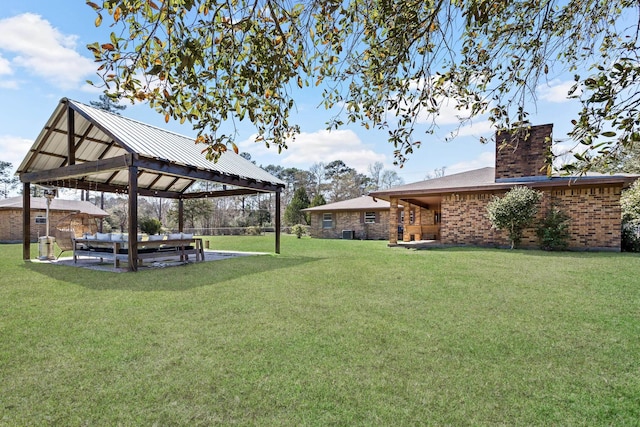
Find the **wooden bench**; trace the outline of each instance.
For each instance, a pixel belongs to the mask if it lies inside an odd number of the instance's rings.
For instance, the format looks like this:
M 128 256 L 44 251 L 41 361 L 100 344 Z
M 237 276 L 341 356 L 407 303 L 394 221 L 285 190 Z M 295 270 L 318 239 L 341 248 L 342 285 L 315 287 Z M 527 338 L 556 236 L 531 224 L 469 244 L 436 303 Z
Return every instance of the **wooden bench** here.
M 410 241 L 412 236 L 414 236 L 414 240 L 440 240 L 440 227 L 437 223 L 436 225 L 410 225 L 406 228 L 403 240 L 406 241 Z
M 185 262 L 189 260 L 189 255 L 195 255 L 195 261 L 204 261 L 203 243 L 201 238 L 190 238 L 188 239 L 148 240 L 136 242 L 138 254 L 135 262 L 140 266 L 145 260 L 156 259 L 168 259 L 177 258 L 181 261 Z M 127 251 L 129 242 L 125 241 L 115 241 L 77 238 L 73 240 L 73 257 L 74 263 L 77 263 L 78 257 L 85 257 L 98 258 L 102 261 L 107 260 L 113 261 L 115 268 L 119 267 L 121 261 L 128 262 L 128 255 Z

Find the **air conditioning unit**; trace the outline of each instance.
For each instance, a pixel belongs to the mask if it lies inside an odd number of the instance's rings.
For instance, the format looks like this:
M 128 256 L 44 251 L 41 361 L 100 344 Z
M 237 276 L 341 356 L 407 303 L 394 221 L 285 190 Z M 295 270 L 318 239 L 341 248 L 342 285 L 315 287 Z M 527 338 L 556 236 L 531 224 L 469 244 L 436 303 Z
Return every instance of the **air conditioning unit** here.
M 351 240 L 353 240 L 355 237 L 355 231 L 353 230 L 342 230 L 342 239 Z

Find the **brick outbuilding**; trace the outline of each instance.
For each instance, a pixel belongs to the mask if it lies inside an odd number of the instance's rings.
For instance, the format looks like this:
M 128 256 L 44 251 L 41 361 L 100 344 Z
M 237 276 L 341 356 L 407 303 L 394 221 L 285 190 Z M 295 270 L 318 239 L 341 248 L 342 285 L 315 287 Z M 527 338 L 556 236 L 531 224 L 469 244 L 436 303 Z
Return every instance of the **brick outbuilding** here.
M 381 199 L 377 201 L 367 195 L 356 198 L 309 208 L 302 210 L 310 214 L 310 236 L 316 238 L 332 238 L 378 240 L 387 240 L 389 231 L 389 202 Z
M 0 199 L 0 242 L 21 242 L 23 239 L 23 196 L 19 196 L 5 199 Z M 63 218 L 74 213 L 85 213 L 96 218 L 104 218 L 110 214 L 87 201 L 67 200 L 55 198 L 51 202 L 49 211 L 50 231 L 52 231 L 55 224 Z M 31 224 L 29 242 L 36 242 L 40 236 L 46 236 L 46 206 L 47 200 L 43 197 L 39 198 L 31 197 L 30 202 L 30 220 Z

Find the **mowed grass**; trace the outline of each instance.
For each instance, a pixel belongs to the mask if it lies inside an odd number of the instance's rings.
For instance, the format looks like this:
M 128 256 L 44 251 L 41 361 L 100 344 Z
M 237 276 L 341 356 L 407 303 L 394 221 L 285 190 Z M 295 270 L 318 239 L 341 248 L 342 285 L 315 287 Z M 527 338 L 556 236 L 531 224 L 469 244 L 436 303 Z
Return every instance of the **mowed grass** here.
M 386 247 L 386 242 L 301 239 L 283 235 L 281 255 L 264 255 L 129 273 L 112 273 L 21 261 L 21 245 L 0 245 L 0 425 L 203 425 L 638 425 L 640 418 L 640 257 L 631 253 L 557 253 L 461 248 L 418 251 Z M 273 237 L 211 237 L 211 248 L 273 252 Z

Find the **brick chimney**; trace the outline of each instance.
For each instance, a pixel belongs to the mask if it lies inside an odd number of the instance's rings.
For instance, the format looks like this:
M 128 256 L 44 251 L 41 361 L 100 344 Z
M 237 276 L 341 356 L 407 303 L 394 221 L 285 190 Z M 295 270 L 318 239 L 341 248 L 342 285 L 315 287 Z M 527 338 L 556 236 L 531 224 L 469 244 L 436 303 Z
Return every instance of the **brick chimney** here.
M 496 181 L 512 178 L 533 177 L 539 176 L 543 177 L 547 176 L 545 161 L 551 148 L 553 124 L 545 124 L 517 130 L 513 133 L 506 131 L 496 131 L 496 144 L 495 177 Z

